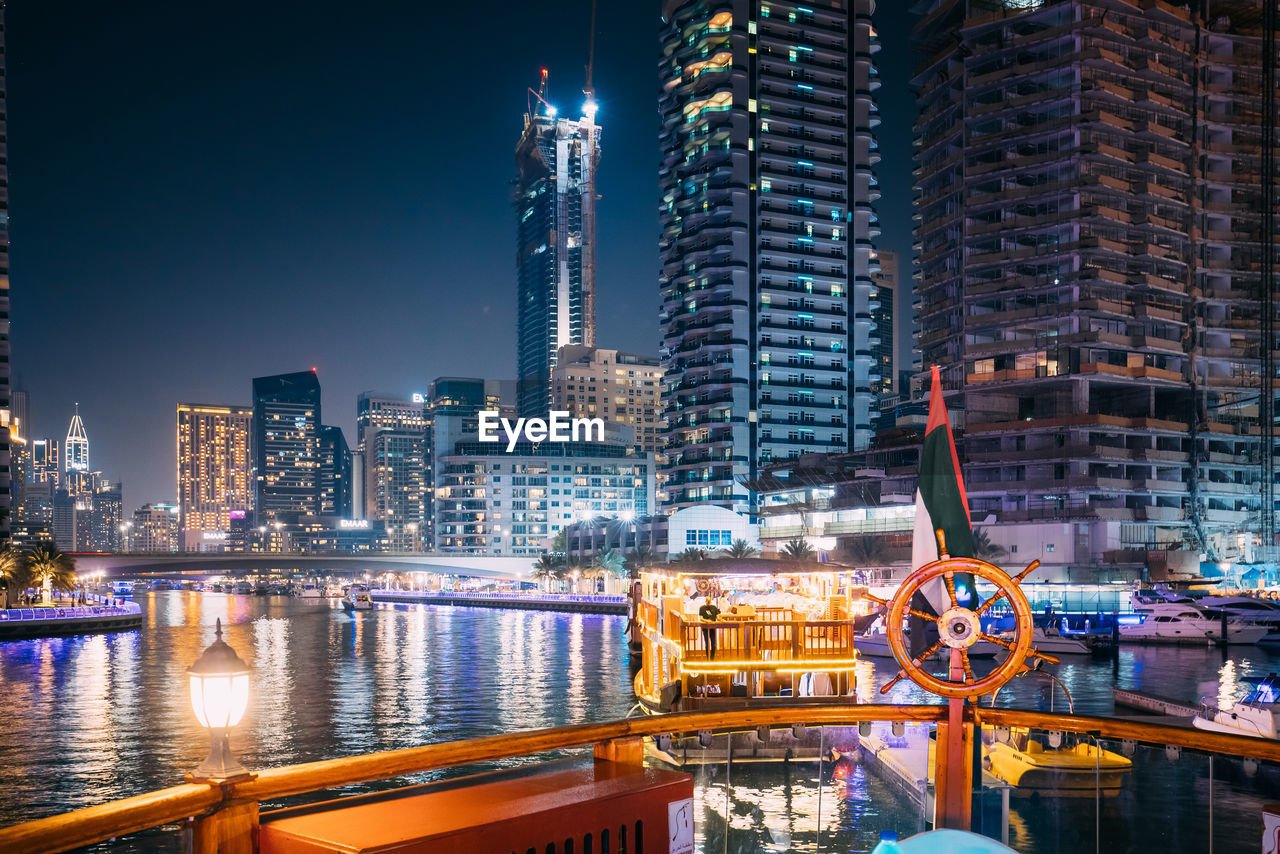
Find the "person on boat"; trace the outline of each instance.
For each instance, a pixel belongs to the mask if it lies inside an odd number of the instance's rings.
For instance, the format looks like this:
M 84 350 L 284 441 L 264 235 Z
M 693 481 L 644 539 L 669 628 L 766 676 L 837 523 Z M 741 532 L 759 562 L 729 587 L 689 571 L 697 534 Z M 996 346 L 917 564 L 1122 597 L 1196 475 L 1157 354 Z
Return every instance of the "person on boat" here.
M 721 612 L 712 599 L 708 598 L 698 610 L 699 619 L 705 623 L 715 623 Z M 704 646 L 707 651 L 709 659 L 714 659 L 716 651 L 716 633 L 715 628 L 703 625 L 702 632 Z

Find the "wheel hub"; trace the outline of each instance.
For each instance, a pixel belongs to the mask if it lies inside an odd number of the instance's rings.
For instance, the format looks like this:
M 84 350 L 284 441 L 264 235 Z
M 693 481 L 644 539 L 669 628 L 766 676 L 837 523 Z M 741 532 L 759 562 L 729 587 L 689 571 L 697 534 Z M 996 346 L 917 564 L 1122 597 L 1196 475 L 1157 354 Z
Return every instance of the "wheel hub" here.
M 946 646 L 956 649 L 966 649 L 976 643 L 981 633 L 979 617 L 970 609 L 956 606 L 946 610 L 938 619 L 939 638 Z

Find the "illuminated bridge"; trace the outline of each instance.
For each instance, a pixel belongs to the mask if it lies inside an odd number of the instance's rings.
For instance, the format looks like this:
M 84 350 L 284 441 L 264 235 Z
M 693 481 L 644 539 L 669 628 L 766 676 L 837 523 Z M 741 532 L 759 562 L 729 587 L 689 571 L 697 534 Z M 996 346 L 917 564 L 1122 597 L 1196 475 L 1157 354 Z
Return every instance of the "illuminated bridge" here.
M 410 553 L 329 554 L 325 555 L 269 553 L 130 554 L 72 553 L 79 574 L 103 572 L 107 578 L 138 577 L 199 578 L 204 576 L 227 575 L 238 576 L 298 571 L 308 574 L 360 575 L 367 572 L 374 575 L 386 572 L 415 572 L 509 579 L 527 579 L 533 568 L 534 559 L 527 556 L 480 556 Z

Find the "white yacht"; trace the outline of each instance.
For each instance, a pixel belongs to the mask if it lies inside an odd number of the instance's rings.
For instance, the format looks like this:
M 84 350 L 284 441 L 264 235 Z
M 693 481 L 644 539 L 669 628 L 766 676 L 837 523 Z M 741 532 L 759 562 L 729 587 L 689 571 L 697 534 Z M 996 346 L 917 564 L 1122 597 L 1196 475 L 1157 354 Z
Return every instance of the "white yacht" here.
M 1038 626 L 1034 628 L 1031 646 L 1037 651 L 1052 655 L 1072 654 L 1086 655 L 1090 653 L 1090 648 L 1084 641 L 1062 634 L 1052 628 L 1048 629 Z M 1003 633 L 1002 639 L 1012 640 L 1014 634 L 1012 630 Z
M 887 633 L 879 631 L 855 636 L 854 641 L 854 646 L 860 656 L 878 658 L 895 658 L 888 641 Z M 979 640 L 968 649 L 970 659 L 989 659 L 1004 651 L 1003 647 L 985 640 Z M 931 660 L 943 660 L 947 650 L 943 649 L 936 652 L 931 656 Z
M 1221 639 L 1222 622 L 1220 617 L 1211 616 L 1194 604 L 1166 602 L 1135 603 L 1135 611 L 1142 621 L 1136 624 L 1121 624 L 1119 628 L 1120 640 L 1127 642 L 1154 643 L 1203 643 Z M 1229 617 L 1227 621 L 1227 644 L 1255 644 L 1269 633 L 1268 626 L 1256 625 Z
M 1268 678 L 1252 684 L 1252 690 L 1244 699 L 1223 710 L 1208 702 L 1202 702 L 1200 713 L 1193 718 L 1193 726 L 1200 729 L 1271 739 L 1277 739 L 1277 718 L 1280 714 L 1280 698 L 1277 686 Z
M 298 597 L 303 598 L 323 598 L 326 594 L 323 585 L 318 585 L 309 581 L 299 588 L 295 588 L 294 594 Z
M 361 586 L 355 586 L 353 585 L 342 599 L 342 605 L 345 611 L 370 610 L 373 608 L 373 602 L 368 588 Z

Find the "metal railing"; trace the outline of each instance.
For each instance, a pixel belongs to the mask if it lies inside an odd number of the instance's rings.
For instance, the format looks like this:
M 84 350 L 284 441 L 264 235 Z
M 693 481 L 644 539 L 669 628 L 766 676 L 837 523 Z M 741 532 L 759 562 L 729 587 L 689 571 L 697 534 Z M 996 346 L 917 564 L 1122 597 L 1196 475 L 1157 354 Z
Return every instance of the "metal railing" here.
M 53 621 L 65 619 L 79 619 L 104 616 L 121 616 L 140 615 L 141 605 L 128 601 L 122 601 L 115 605 L 99 604 L 76 606 L 60 606 L 54 605 L 29 608 L 18 608 L 0 609 L 0 622 L 33 621 Z

